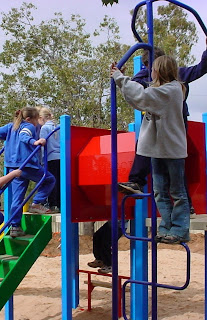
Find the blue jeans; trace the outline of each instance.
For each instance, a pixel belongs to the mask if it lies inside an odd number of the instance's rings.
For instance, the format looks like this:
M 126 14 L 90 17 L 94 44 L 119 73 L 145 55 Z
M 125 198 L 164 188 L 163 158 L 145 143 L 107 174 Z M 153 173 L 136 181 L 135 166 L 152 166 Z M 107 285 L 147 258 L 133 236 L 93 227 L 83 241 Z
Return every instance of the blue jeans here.
M 164 159 L 152 158 L 152 163 L 153 185 L 154 195 L 157 207 L 161 215 L 161 222 L 159 226 L 159 235 L 170 235 L 182 237 L 184 239 L 189 240 L 190 211 L 188 199 L 185 187 L 184 177 L 185 163 L 185 159 Z
M 12 226 L 20 226 L 21 222 L 22 214 L 22 207 L 19 206 L 22 204 L 29 184 L 30 179 L 36 183 L 40 181 L 44 173 L 44 170 L 41 166 L 39 169 L 29 168 L 31 167 L 26 167 L 22 169 L 22 173 L 20 177 L 14 179 L 11 184 L 12 188 L 12 194 L 11 215 L 15 212 L 18 207 L 20 207 L 20 208 L 11 222 Z M 43 204 L 45 203 L 47 198 L 52 190 L 55 184 L 55 177 L 49 172 L 47 172 L 46 178 L 39 188 L 33 199 L 34 204 L 35 203 L 39 203 Z M 10 171 L 14 170 L 10 168 L 9 171 Z

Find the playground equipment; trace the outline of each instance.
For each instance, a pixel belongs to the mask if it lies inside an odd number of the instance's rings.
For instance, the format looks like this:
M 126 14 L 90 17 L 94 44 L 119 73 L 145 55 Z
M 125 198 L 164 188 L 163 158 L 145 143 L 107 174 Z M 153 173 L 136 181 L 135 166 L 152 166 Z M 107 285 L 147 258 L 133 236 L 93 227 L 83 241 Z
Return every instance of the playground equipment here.
M 111 84 L 112 94 L 111 98 L 112 102 L 111 132 L 107 130 L 86 128 L 70 127 L 70 119 L 67 115 L 61 117 L 60 133 L 61 143 L 61 241 L 62 263 L 62 320 L 72 320 L 72 308 L 76 308 L 79 302 L 78 281 L 78 222 L 104 220 L 112 218 L 112 236 L 113 258 L 112 291 L 112 319 L 117 320 L 119 315 L 118 304 L 118 249 L 117 220 L 121 213 L 121 204 L 122 196 L 117 194 L 117 180 L 127 180 L 128 175 L 134 154 L 135 133 L 119 133 L 117 139 L 116 114 L 116 88 L 112 79 Z M 126 207 L 123 212 L 124 218 L 133 218 L 131 229 L 134 237 L 144 241 L 133 241 L 131 257 L 131 280 L 125 283 L 124 288 L 130 281 L 131 285 L 131 301 L 139 301 L 140 305 L 134 303 L 131 307 L 131 319 L 148 320 L 147 293 L 147 286 L 152 285 L 153 300 L 152 305 L 152 319 L 157 320 L 157 287 L 162 285 L 157 283 L 156 244 L 153 240 L 156 233 L 156 217 L 154 204 L 152 200 L 152 239 L 147 239 L 147 229 L 145 225 L 147 216 L 146 199 L 137 201 L 135 215 L 134 211 L 134 199 L 125 197 Z M 206 213 L 206 199 L 204 195 L 206 191 L 206 165 L 204 135 L 206 128 L 203 124 L 191 123 L 189 129 L 189 144 L 190 156 L 189 161 L 193 161 L 197 171 L 194 176 L 189 175 L 190 191 L 198 213 Z M 132 29 L 135 35 L 140 42 L 131 48 L 118 64 L 119 69 L 137 49 L 144 48 L 149 50 L 152 63 L 153 49 L 152 1 L 143 1 L 135 8 L 132 23 Z M 144 44 L 134 28 L 136 16 L 139 7 L 147 4 L 148 16 L 149 42 Z M 147 282 L 147 244 L 150 240 L 152 243 L 153 256 L 152 258 L 153 264 L 152 282 Z M 168 1 L 181 6 L 194 14 L 206 35 L 206 29 L 197 13 L 191 8 L 176 1 Z M 187 276 L 184 285 L 177 290 L 184 289 L 189 283 L 189 251 L 185 244 L 187 253 Z M 7 308 L 7 319 L 12 320 L 12 315 L 8 313 L 12 307 Z M 142 120 L 139 114 L 136 118 L 136 124 Z M 138 282 L 144 284 L 143 288 L 136 286 Z M 144 197 L 150 197 L 147 192 Z M 136 263 L 139 258 L 139 267 Z M 197 194 L 200 194 L 197 202 Z M 10 201 L 6 201 L 7 206 Z
M 113 275 L 114 273 L 113 282 L 113 292 L 114 292 L 112 305 L 113 309 L 113 320 L 117 319 L 117 300 L 116 295 L 118 267 L 117 246 L 117 198 L 116 194 L 117 174 L 117 160 L 116 153 L 117 149 L 116 140 L 116 89 L 114 81 L 111 79 L 111 99 L 112 119 L 111 124 L 112 132 L 112 166 L 113 170 L 112 177 L 112 236 L 113 240 L 112 244 L 113 250 Z M 153 14 L 152 5 L 154 1 L 143 1 L 135 7 L 132 20 L 132 31 L 139 42 L 131 48 L 129 50 L 119 62 L 116 66 L 120 69 L 135 51 L 141 48 L 148 49 L 150 54 L 150 66 L 152 65 L 153 57 Z M 140 251 L 137 248 L 135 243 L 134 245 L 134 254 L 132 254 L 132 271 L 131 282 L 135 284 L 140 274 L 142 275 L 139 283 L 143 282 L 143 284 L 152 286 L 152 320 L 157 320 L 157 286 L 158 288 L 157 279 L 157 250 L 154 238 L 156 234 L 157 223 L 156 222 L 156 212 L 153 204 L 152 213 L 152 238 L 147 240 L 152 243 L 152 282 L 148 284 L 147 275 L 143 273 L 143 266 L 141 271 L 136 268 L 136 257 L 138 257 L 138 253 L 141 252 L 142 263 L 147 265 L 147 258 L 144 252 L 147 252 L 146 244 L 141 245 Z M 138 290 L 135 285 L 131 286 L 133 300 L 134 302 L 136 297 L 140 302 L 140 306 L 146 306 L 143 308 L 137 309 L 137 304 L 131 304 L 131 319 L 147 319 L 148 313 L 146 305 L 147 297 L 148 297 L 146 288 L 140 294 L 136 291 Z M 138 8 L 146 4 L 147 10 L 148 43 L 144 43 L 136 31 L 135 24 Z M 170 2 L 190 11 L 196 18 L 204 32 L 207 36 L 207 31 L 205 26 L 196 11 L 186 5 L 174 0 L 170 0 Z M 139 225 L 136 216 L 137 211 L 135 214 L 135 236 L 137 236 L 139 229 Z M 140 230 L 143 235 L 142 240 L 144 240 L 144 230 Z M 143 226 L 143 220 L 139 221 Z M 141 118 L 137 122 L 141 123 Z M 144 214 L 143 210 L 140 211 Z
M 1 195 L 5 190 L 5 225 L 0 229 L 0 234 L 6 230 L 4 235 L 0 242 L 0 311 L 7 301 L 5 312 L 5 319 L 13 320 L 13 297 L 12 295 L 15 290 L 48 243 L 52 237 L 51 221 L 52 221 L 51 216 L 45 215 L 23 215 L 21 222 L 21 226 L 24 231 L 26 231 L 26 235 L 21 237 L 11 238 L 7 229 L 10 225 L 12 220 L 19 208 L 16 209 L 13 214 L 9 218 L 9 212 L 11 200 L 11 193 L 9 189 L 10 185 L 9 181 L 0 191 Z M 45 179 L 47 171 L 47 145 L 44 149 L 44 156 L 46 160 L 46 164 L 44 170 L 44 175 L 32 191 L 23 202 L 20 207 L 23 207 Z M 24 162 L 20 167 L 21 170 L 32 157 L 42 147 L 39 145 Z M 46 139 L 47 140 L 55 131 L 60 130 L 58 126 Z M 0 154 L 5 150 L 1 149 Z

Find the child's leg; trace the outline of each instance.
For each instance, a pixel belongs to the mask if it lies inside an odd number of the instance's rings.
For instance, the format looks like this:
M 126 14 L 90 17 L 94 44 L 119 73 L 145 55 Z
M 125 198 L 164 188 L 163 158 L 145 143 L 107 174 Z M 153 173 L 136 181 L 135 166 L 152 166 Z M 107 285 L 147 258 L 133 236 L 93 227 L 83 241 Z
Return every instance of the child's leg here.
M 174 204 L 171 216 L 172 226 L 170 231 L 170 235 L 175 235 L 187 240 L 189 239 L 190 214 L 190 208 L 185 186 L 185 179 L 184 175 L 185 169 L 185 159 L 167 159 L 170 178 L 170 194 L 173 200 Z
M 108 222 L 104 224 L 103 229 L 103 235 L 101 241 L 101 259 L 106 266 L 111 266 L 112 261 L 111 260 L 112 256 L 111 251 L 111 226 Z
M 15 227 L 19 227 L 21 225 L 22 211 L 22 207 L 19 206 L 22 204 L 22 203 L 24 199 L 27 188 L 28 188 L 29 180 L 25 179 L 21 176 L 22 177 L 16 178 L 14 179 L 11 184 L 12 190 L 12 201 L 10 215 L 11 215 L 16 211 L 18 207 L 20 207 L 17 213 L 11 222 L 11 225 Z
M 53 175 L 49 172 L 47 172 L 46 177 L 46 178 L 39 188 L 33 199 L 33 202 L 37 204 L 39 203 L 43 204 L 45 203 L 48 196 L 53 188 L 55 183 L 55 179 Z M 28 167 L 23 169 L 22 176 L 20 176 L 26 178 L 35 182 L 39 182 L 41 179 L 44 173 L 44 170 L 41 166 L 39 169 L 29 168 Z
M 101 227 L 94 233 L 93 238 L 93 252 L 95 259 L 103 261 L 102 260 L 102 241 L 104 236 L 105 230 L 105 224 Z
M 164 235 L 168 234 L 170 230 L 172 225 L 171 222 L 171 214 L 173 206 L 172 202 L 169 196 L 169 178 L 168 169 L 165 163 L 165 159 L 162 159 L 152 158 L 152 167 L 153 181 L 153 185 L 154 195 L 157 207 L 162 218 L 161 222 L 159 226 L 159 231 L 160 235 Z

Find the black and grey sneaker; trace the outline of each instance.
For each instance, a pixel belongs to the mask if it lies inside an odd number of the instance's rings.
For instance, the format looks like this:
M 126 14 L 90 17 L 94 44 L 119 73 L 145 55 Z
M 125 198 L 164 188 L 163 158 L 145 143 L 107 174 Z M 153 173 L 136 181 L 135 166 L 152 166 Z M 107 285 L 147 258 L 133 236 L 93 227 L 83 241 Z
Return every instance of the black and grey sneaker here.
M 118 191 L 123 193 L 127 195 L 132 194 L 142 194 L 143 192 L 143 186 L 141 186 L 137 183 L 131 182 L 126 182 L 122 183 L 118 183 Z
M 19 227 L 13 227 L 13 225 L 10 229 L 10 236 L 14 238 L 15 237 L 21 237 L 26 235 L 26 234 L 19 225 Z
M 49 208 L 51 211 L 51 213 L 60 213 L 60 209 L 56 206 L 53 206 Z
M 190 211 L 190 219 L 195 219 L 196 218 L 196 214 L 195 210 L 193 206 L 191 206 Z
M 167 236 L 162 237 L 162 241 L 161 241 L 162 243 L 171 244 L 179 244 L 183 242 L 186 243 L 184 242 L 189 242 L 190 240 L 190 238 L 186 239 L 176 235 L 175 236 L 173 235 L 165 235 Z
M 99 269 L 98 268 L 98 273 L 105 274 L 111 273 L 112 271 L 112 266 L 108 266 L 104 265 L 104 266 Z

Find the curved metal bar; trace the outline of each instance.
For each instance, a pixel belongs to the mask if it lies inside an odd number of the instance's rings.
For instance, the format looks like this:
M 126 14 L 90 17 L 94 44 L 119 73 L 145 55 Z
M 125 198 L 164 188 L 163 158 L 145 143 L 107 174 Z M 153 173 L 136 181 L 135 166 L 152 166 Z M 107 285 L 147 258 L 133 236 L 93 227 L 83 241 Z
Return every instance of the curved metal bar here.
M 41 179 L 36 185 L 35 187 L 22 203 L 21 206 L 22 208 L 25 204 L 31 197 L 36 191 L 45 179 L 46 178 L 47 168 L 47 161 L 45 161 L 44 169 L 44 173 Z M 19 168 L 21 171 L 29 161 L 34 155 L 41 147 L 41 145 L 38 145 L 25 161 L 23 163 Z M 9 219 L 0 230 L 0 234 L 8 227 L 10 226 L 11 222 L 15 216 L 19 209 L 18 207 L 14 212 Z M 50 136 L 60 129 L 60 126 L 57 126 L 46 138 L 46 142 Z M 44 147 L 44 159 L 48 160 L 47 159 L 47 143 Z M 0 190 L 0 195 L 6 189 L 13 179 L 8 183 Z
M 190 280 L 190 250 L 187 244 L 182 242 L 182 243 L 179 244 L 181 245 L 185 248 L 187 255 L 187 263 L 186 276 L 186 280 L 183 286 L 179 287 L 180 286 L 175 286 L 171 285 L 156 283 L 146 281 L 142 281 L 132 280 L 131 279 L 127 280 L 123 283 L 122 300 L 122 302 L 123 316 L 125 320 L 128 320 L 125 309 L 126 300 L 125 296 L 126 288 L 127 284 L 131 284 L 131 283 L 158 287 L 167 289 L 171 289 L 179 291 L 186 289 L 188 287 Z
M 146 43 L 145 43 L 141 42 L 143 43 L 138 43 L 131 47 L 120 60 L 117 64 L 117 68 L 121 69 L 121 68 L 131 56 L 133 53 L 139 49 L 146 49 L 150 51 L 151 52 L 152 52 L 152 48 L 153 49 L 151 45 Z M 113 92 L 112 93 L 113 95 Z
M 125 204 L 127 199 L 130 198 L 135 198 L 136 200 L 140 199 L 141 201 L 143 198 L 150 197 L 151 195 L 151 193 L 143 193 L 139 195 L 132 194 L 134 195 L 129 195 L 125 196 L 122 200 L 121 207 L 121 226 L 123 235 L 127 238 L 131 240 L 137 240 L 151 242 L 152 240 L 152 238 L 143 237 L 139 237 L 133 236 L 127 234 L 125 228 Z M 137 198 L 138 197 L 140 198 Z
M 172 3 L 181 7 L 192 13 L 198 22 L 206 36 L 207 36 L 207 29 L 205 25 L 199 15 L 196 10 L 187 5 L 175 0 L 164 0 L 171 3 Z M 135 7 L 132 18 L 131 24 L 131 28 L 133 33 L 135 37 L 139 42 L 143 42 L 142 38 L 141 38 L 137 32 L 135 27 L 137 15 L 139 8 L 147 3 L 147 1 L 142 1 Z M 158 0 L 148 0 L 148 2 L 156 2 L 160 0 Z
M 138 11 L 140 7 L 146 4 L 146 1 L 142 1 L 144 2 L 139 3 L 135 8 L 133 12 L 133 14 L 131 24 L 131 28 L 133 33 L 135 37 L 139 42 L 143 42 L 142 38 L 140 37 L 135 28 L 136 20 Z
M 202 29 L 206 36 L 207 36 L 207 31 L 206 27 L 196 10 L 195 10 L 189 6 L 178 1 L 174 0 L 164 0 L 174 4 L 179 6 L 189 11 L 194 15 Z M 156 0 L 154 1 L 158 1 L 160 0 Z

